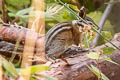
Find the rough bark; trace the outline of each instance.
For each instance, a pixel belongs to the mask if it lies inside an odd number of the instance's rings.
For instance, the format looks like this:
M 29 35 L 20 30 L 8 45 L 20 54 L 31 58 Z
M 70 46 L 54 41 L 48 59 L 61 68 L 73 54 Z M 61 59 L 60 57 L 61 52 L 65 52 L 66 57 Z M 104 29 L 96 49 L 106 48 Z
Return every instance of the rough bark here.
M 46 42 L 44 41 L 45 35 L 42 35 L 35 32 L 29 29 L 22 27 L 20 27 L 17 25 L 3 24 L 2 28 L 0 28 L 0 53 L 6 56 L 9 56 L 10 57 L 12 53 L 18 54 L 22 52 L 23 52 L 25 40 L 26 40 L 26 34 L 28 31 L 32 33 L 32 35 L 36 35 L 37 37 L 35 40 L 35 44 L 34 48 L 35 48 L 34 52 L 36 52 L 36 50 L 40 51 L 36 53 L 38 54 L 34 54 L 36 55 L 41 53 L 42 52 L 43 54 L 44 50 L 41 50 L 41 45 L 40 47 L 41 43 L 42 43 L 42 44 Z M 15 48 L 17 47 L 16 43 L 19 43 L 19 45 L 17 49 L 17 52 L 15 52 Z M 29 51 L 32 47 L 33 49 L 33 46 L 28 46 Z M 31 38 L 31 36 L 29 33 L 30 37 L 29 35 L 28 38 Z M 38 47 L 40 48 L 37 48 Z
M 67 64 L 62 61 L 58 63 L 54 64 L 51 65 L 52 69 L 49 71 L 45 72 L 45 75 L 46 73 L 55 77 L 59 79 L 60 80 L 98 80 L 96 76 L 87 68 L 86 63 L 87 65 L 91 65 L 91 64 L 95 66 L 97 66 L 97 64 L 95 60 L 90 59 L 85 55 L 89 53 L 88 52 L 84 52 L 86 53 L 81 53 L 77 55 L 73 58 L 69 58 L 67 59 L 69 64 L 71 64 L 71 66 L 67 66 Z M 109 62 L 102 60 L 104 61 L 101 61 L 99 65 L 102 72 L 111 80 L 119 80 L 120 78 L 120 68 L 119 66 Z M 119 64 L 120 64 L 120 50 L 116 50 L 110 57 L 112 60 Z M 111 41 L 118 46 L 120 45 L 120 42 L 118 41 Z M 95 50 L 99 50 L 101 48 L 106 47 L 103 45 L 101 46 L 100 46 L 94 49 Z M 111 46 L 108 42 L 106 45 Z

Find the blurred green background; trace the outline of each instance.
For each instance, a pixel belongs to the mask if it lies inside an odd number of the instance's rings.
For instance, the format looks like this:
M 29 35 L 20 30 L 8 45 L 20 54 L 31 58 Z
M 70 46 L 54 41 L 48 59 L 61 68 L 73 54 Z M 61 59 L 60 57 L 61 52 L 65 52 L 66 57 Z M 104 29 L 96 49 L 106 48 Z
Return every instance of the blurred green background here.
M 79 8 L 84 5 L 87 10 L 87 16 L 91 17 L 94 21 L 97 25 L 98 24 L 105 9 L 108 4 L 114 4 L 114 5 L 110 14 L 103 27 L 103 30 L 107 31 L 106 30 L 111 32 L 112 34 L 113 35 L 118 32 L 120 31 L 120 26 L 119 28 L 120 22 L 120 2 L 119 0 L 115 0 L 113 3 L 109 3 L 109 0 L 62 0 L 63 2 L 68 3 L 71 8 L 77 13 L 79 12 Z M 16 22 L 18 24 L 25 27 L 27 26 L 29 14 L 28 16 L 29 11 L 30 13 L 30 9 L 31 1 L 33 0 L 5 0 L 5 10 L 7 15 L 8 13 L 7 18 L 7 22 L 12 22 L 12 19 L 13 21 L 16 17 L 20 17 L 19 18 Z M 73 15 L 65 8 L 60 5 L 56 2 L 58 0 L 45 0 L 46 6 L 46 8 L 45 12 L 46 10 L 45 16 L 46 14 L 46 31 L 47 31 L 56 24 L 60 22 L 68 22 L 75 19 Z M 0 17 L 2 17 L 1 11 L 0 12 Z M 1 9 L 1 5 L 0 8 Z M 1 3 L 1 0 L 0 1 Z

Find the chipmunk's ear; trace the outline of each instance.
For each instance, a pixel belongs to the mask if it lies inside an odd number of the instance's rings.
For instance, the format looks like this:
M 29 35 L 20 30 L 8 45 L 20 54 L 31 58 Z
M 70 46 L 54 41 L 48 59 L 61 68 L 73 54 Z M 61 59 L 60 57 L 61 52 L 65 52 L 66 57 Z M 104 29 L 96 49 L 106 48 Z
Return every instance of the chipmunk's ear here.
M 79 16 L 84 19 L 86 15 L 85 7 L 83 5 L 80 9 Z

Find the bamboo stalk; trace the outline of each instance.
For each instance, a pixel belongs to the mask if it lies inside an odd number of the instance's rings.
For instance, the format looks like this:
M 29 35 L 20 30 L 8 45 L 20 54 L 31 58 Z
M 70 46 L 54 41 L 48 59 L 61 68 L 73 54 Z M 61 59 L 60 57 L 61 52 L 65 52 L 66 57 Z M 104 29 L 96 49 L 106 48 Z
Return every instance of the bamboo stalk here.
M 29 19 L 29 22 L 28 27 L 34 30 L 38 33 L 41 34 L 45 34 L 45 13 L 44 15 L 45 11 L 44 13 L 45 8 L 45 4 L 44 0 L 33 0 L 32 3 L 32 7 L 34 7 L 31 12 L 30 15 L 34 15 L 35 16 L 31 16 Z M 36 53 L 35 56 L 37 56 L 37 59 L 36 59 L 38 63 L 41 63 L 46 62 L 45 55 L 45 37 L 41 37 L 43 38 L 39 39 L 39 42 L 42 44 L 38 44 L 35 46 L 40 48 L 38 49 L 36 49 Z
M 32 28 L 33 29 L 37 32 L 43 34 L 45 34 L 45 16 L 44 12 L 45 8 L 45 4 L 44 0 L 33 0 L 32 3 L 32 7 L 33 7 L 30 13 L 30 15 L 34 15 L 30 17 L 29 20 L 28 28 Z
M 32 65 L 32 58 L 29 57 L 33 57 L 35 49 L 35 44 L 37 37 L 37 33 L 36 33 L 31 30 L 32 31 L 27 31 L 25 43 L 23 54 L 22 64 L 21 67 L 24 68 L 25 68 Z M 30 76 L 30 74 L 26 75 L 21 75 L 23 76 L 25 80 L 29 80 Z M 31 46 L 33 47 L 30 47 Z
M 0 80 L 3 80 L 3 76 L 2 67 L 2 57 L 0 55 Z
M 44 6 L 45 5 L 44 0 L 32 0 L 32 7 L 33 7 L 30 13 L 30 15 L 33 15 L 30 17 L 29 18 L 28 28 L 30 28 L 36 32 L 40 34 L 45 34 L 45 25 Z M 36 48 L 35 43 L 38 37 L 36 33 L 34 33 L 31 31 L 27 31 L 25 43 L 23 54 L 22 64 L 21 67 L 24 68 L 28 66 L 31 66 L 32 64 L 32 58 L 34 58 L 35 46 Z M 42 50 L 43 53 L 42 54 L 38 51 L 40 50 L 36 51 L 36 54 L 41 54 L 42 57 L 43 56 L 45 55 L 45 45 L 44 43 L 40 45 L 39 45 Z M 26 75 L 23 75 L 23 76 L 25 80 L 29 80 L 30 76 L 30 74 Z M 41 59 L 43 58 L 41 57 L 40 57 Z

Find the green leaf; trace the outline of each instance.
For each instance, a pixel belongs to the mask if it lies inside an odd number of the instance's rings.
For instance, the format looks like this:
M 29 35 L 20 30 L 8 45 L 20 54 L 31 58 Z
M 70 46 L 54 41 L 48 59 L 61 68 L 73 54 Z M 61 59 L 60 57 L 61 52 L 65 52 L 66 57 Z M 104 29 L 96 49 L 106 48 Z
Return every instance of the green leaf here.
M 112 35 L 111 32 L 107 31 L 102 31 L 101 33 L 103 37 L 108 39 L 111 40 L 112 39 Z M 100 37 L 98 42 L 98 46 L 99 45 L 106 43 L 108 41 L 105 40 L 101 37 Z
M 112 60 L 111 58 L 107 57 L 101 57 L 101 59 L 105 60 L 114 64 L 119 65 L 119 64 L 113 61 Z
M 16 13 L 19 9 L 13 6 L 8 6 L 10 7 L 6 7 L 6 8 L 9 12 Z
M 22 10 L 21 10 L 16 13 L 17 14 L 12 13 L 8 13 L 8 14 L 10 17 L 14 17 L 18 16 L 24 18 L 28 18 L 30 16 L 28 15 L 24 15 L 30 12 L 31 8 L 27 8 Z
M 47 13 L 45 13 L 45 18 L 55 18 L 55 17 Z
M 0 30 L 2 28 L 2 24 L 0 24 Z
M 87 66 L 90 70 L 91 71 L 99 78 L 100 78 L 100 74 L 99 69 L 96 69 L 95 66 L 94 68 L 92 64 L 91 67 L 87 65 Z
M 88 66 L 88 67 L 98 78 L 102 78 L 104 80 L 109 80 L 109 78 L 107 78 L 104 74 L 100 72 L 98 68 L 92 65 L 90 65 L 91 67 Z
M 29 13 L 31 10 L 31 8 L 27 8 L 22 10 L 21 10 L 16 13 L 16 16 L 23 16 L 25 14 Z
M 62 2 L 67 3 L 71 1 L 72 0 L 61 0 Z
M 30 80 L 38 80 L 36 79 L 32 77 L 31 76 Z
M 13 17 L 15 17 L 17 15 L 13 13 L 8 13 L 8 16 Z
M 111 32 L 107 31 L 102 31 L 102 35 L 110 40 L 112 39 L 112 35 Z M 106 39 L 105 42 L 107 42 Z
M 20 74 L 25 75 L 29 74 L 33 74 L 37 72 L 46 71 L 44 70 L 49 70 L 51 68 L 49 66 L 39 65 L 34 65 L 36 66 L 31 66 L 24 69 L 22 69 Z
M 106 2 L 103 4 L 112 4 L 119 3 L 120 1 L 118 0 L 118 1 Z
M 110 55 L 116 50 L 112 47 L 105 47 L 100 49 L 104 51 L 102 52 L 106 55 Z
M 5 1 L 11 5 L 16 6 L 22 6 L 30 4 L 30 0 L 7 0 Z
M 105 80 L 109 80 L 109 78 L 102 73 L 102 79 Z
M 9 62 L 3 58 L 2 60 L 2 64 L 3 66 L 8 72 L 13 73 L 17 75 L 18 75 L 18 73 L 14 66 L 11 62 Z
M 100 54 L 96 52 L 89 52 L 91 53 L 87 54 L 88 57 L 92 59 L 99 59 L 100 58 Z
M 59 80 L 51 76 L 46 75 L 42 75 L 43 77 L 49 80 Z

